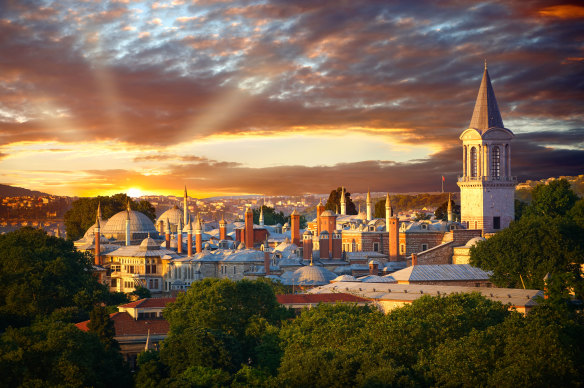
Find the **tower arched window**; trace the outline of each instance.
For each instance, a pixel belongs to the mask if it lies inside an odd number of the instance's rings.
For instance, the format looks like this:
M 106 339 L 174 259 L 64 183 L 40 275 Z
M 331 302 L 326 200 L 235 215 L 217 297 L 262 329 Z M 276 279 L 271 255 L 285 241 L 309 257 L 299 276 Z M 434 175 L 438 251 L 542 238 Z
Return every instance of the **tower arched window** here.
M 470 154 L 471 164 L 471 177 L 477 177 L 477 152 L 476 147 L 472 147 L 471 150 Z
M 491 176 L 495 179 L 499 179 L 500 177 L 500 149 L 497 145 L 492 148 L 491 154 L 492 152 Z

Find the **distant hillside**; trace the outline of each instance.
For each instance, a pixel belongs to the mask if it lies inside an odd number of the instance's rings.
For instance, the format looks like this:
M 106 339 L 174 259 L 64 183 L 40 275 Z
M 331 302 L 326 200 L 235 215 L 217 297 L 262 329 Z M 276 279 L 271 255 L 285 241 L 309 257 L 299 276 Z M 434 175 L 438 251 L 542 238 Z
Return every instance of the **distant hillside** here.
M 515 195 L 517 199 L 527 202 L 531 202 L 531 192 L 534 187 L 540 184 L 545 184 L 557 179 L 566 179 L 570 183 L 572 188 L 576 194 L 582 198 L 584 198 L 584 175 L 579 175 L 577 176 L 567 176 L 553 177 L 536 181 L 528 180 L 525 182 L 518 184 L 516 188 L 516 193 Z
M 0 184 L 0 197 L 7 197 L 30 196 L 36 197 L 41 196 L 46 196 L 51 194 L 49 194 L 37 191 L 33 191 L 28 189 L 2 184 Z

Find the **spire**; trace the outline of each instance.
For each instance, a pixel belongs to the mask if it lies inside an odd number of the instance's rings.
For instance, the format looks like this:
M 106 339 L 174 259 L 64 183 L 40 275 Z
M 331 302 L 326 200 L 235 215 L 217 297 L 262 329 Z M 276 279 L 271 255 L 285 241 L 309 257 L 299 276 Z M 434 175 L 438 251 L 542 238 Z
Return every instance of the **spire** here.
M 370 203 L 371 201 L 371 199 L 370 190 L 368 189 L 366 200 L 367 203 Z
M 97 218 L 100 219 L 102 218 L 101 208 L 100 205 L 100 201 L 98 202 L 97 213 Z
M 188 205 L 187 207 L 188 198 L 186 184 L 184 190 L 183 210 L 183 220 L 185 225 L 187 224 L 188 220 Z
M 504 128 L 504 126 L 495 96 L 495 95 L 487 68 L 486 58 L 484 72 L 478 94 L 469 128 L 477 129 L 482 134 L 492 127 Z
M 127 211 L 130 212 L 131 210 L 130 204 L 130 200 L 128 198 L 127 205 Z
M 263 210 L 263 206 L 260 207 L 259 224 L 260 226 L 264 226 L 264 219 Z

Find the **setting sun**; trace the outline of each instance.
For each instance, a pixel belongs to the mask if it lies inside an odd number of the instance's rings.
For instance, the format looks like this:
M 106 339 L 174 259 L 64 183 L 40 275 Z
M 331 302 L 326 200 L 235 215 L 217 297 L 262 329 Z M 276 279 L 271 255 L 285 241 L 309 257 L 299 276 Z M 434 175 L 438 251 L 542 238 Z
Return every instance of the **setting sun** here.
M 127 195 L 130 197 L 135 198 L 139 197 L 143 195 L 141 190 L 138 188 L 131 188 L 127 190 Z

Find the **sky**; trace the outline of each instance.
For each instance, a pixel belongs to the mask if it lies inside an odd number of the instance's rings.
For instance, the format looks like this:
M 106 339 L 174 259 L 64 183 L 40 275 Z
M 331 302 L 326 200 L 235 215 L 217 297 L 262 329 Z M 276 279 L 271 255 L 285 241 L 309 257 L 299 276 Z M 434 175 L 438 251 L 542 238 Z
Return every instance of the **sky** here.
M 512 172 L 520 181 L 584 173 L 584 5 L 578 1 L 376 1 L 254 0 L 84 1 L 0 0 L 0 182 L 59 195 L 81 196 L 110 195 L 115 193 L 181 195 L 186 184 L 192 197 L 249 194 L 282 195 L 326 193 L 342 184 L 351 192 L 411 192 L 440 191 L 441 177 L 446 177 L 445 190 L 457 192 L 456 181 L 462 170 L 461 133 L 468 127 L 486 61 L 504 123 L 516 136 L 512 142 Z

